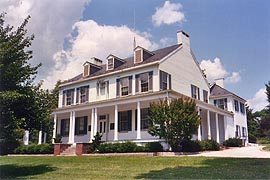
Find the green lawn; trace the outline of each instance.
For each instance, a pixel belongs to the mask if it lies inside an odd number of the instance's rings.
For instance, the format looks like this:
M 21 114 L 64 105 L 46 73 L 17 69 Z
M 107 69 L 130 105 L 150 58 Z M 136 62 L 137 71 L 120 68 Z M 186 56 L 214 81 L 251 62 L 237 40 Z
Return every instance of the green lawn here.
M 65 157 L 0 157 L 0 170 L 1 174 L 0 179 L 40 179 L 67 180 L 74 179 L 78 180 L 85 179 L 154 179 L 212 179 L 216 178 L 223 179 L 269 179 L 270 175 L 269 171 L 270 167 L 270 159 L 254 159 L 218 158 L 196 157 L 167 157 L 125 156 L 115 156 L 109 157 L 105 156 L 93 157 L 86 156 L 76 157 Z
M 262 144 L 266 147 L 263 147 L 263 150 L 268 151 L 270 151 L 270 144 Z

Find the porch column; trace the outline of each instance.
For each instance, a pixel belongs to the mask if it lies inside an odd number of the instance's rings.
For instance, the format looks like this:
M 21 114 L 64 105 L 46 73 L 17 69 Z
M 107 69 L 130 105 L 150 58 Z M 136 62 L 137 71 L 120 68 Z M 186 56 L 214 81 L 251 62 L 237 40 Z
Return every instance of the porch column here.
M 210 112 L 211 111 L 207 110 L 207 124 L 208 128 L 208 132 L 207 136 L 208 134 L 208 139 L 211 139 L 211 131 L 210 118 Z
M 95 108 L 94 113 L 94 136 L 95 136 L 97 132 L 97 127 L 98 125 L 97 121 L 98 117 L 97 114 L 97 108 Z
M 57 114 L 54 114 L 54 119 L 53 132 L 53 136 L 52 143 L 55 143 L 55 139 L 53 138 L 56 138 L 56 132 L 57 134 L 56 130 L 57 132 Z
M 137 139 L 141 139 L 141 114 L 140 103 L 138 100 L 137 105 Z
M 116 103 L 115 108 L 115 116 L 114 131 L 114 141 L 118 141 L 118 106 Z
M 70 120 L 69 135 L 69 139 L 68 143 L 71 144 L 75 143 L 74 142 L 74 130 L 75 126 L 74 128 L 75 124 L 75 111 L 71 111 L 70 114 Z
M 47 139 L 47 133 L 45 131 L 44 134 L 43 143 L 46 143 Z
M 198 140 L 202 141 L 201 140 L 201 121 L 198 127 Z M 197 111 L 199 116 L 200 116 L 200 107 L 197 107 Z
M 91 111 L 91 126 L 90 139 L 90 143 L 91 143 L 94 137 L 94 108 L 92 108 Z
M 39 137 L 38 144 L 42 144 L 42 131 L 40 129 L 39 133 Z
M 76 105 L 77 99 L 77 89 L 76 87 L 74 91 L 73 104 Z
M 224 116 L 224 137 L 225 141 L 227 138 L 226 134 L 227 135 L 226 129 L 227 131 L 227 118 L 228 117 Z
M 219 114 L 215 113 L 216 127 L 216 141 L 219 143 L 220 142 L 219 137 L 219 128 L 218 119 L 218 115 Z

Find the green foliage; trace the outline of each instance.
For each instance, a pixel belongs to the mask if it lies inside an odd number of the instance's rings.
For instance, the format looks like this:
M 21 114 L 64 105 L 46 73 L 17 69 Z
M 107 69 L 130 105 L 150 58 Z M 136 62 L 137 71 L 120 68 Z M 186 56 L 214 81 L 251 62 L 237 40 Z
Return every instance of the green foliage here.
M 54 142 L 57 143 L 62 143 L 62 138 L 61 134 L 57 134 L 55 138 L 54 137 Z
M 242 140 L 238 138 L 231 138 L 227 139 L 227 140 L 223 142 L 223 145 L 227 147 L 242 147 Z
M 154 136 L 159 136 L 160 138 L 164 138 L 167 143 L 171 146 L 173 151 L 180 151 L 179 146 L 183 139 L 187 139 L 187 140 L 191 139 L 193 135 L 197 129 L 200 122 L 200 117 L 196 110 L 196 106 L 195 101 L 189 98 L 181 98 L 172 100 L 169 104 L 167 99 L 162 100 L 158 103 L 150 103 L 150 113 L 149 118 L 150 124 L 149 129 L 149 133 Z
M 163 150 L 163 146 L 159 143 L 161 142 L 150 142 L 146 143 L 145 147 L 145 151 L 154 152 L 162 152 Z
M 197 141 L 189 140 L 183 140 L 181 144 L 182 146 L 182 151 L 185 152 L 198 152 L 202 150 L 202 146 L 201 148 L 202 143 L 199 142 L 201 141 L 195 140 Z
M 270 144 L 270 138 L 265 137 L 263 138 L 259 138 L 257 141 L 258 144 Z
M 221 149 L 220 148 L 219 142 L 218 144 L 215 140 L 211 139 L 212 140 L 205 140 L 199 141 L 200 146 L 201 150 L 202 151 L 213 150 L 217 151 Z
M 265 84 L 266 90 L 267 100 L 269 104 L 267 105 L 266 110 L 267 108 L 267 113 L 268 117 L 266 118 L 270 118 L 270 82 L 269 80 L 267 84 Z
M 102 142 L 101 140 L 102 136 L 98 131 L 96 134 L 96 136 L 95 134 L 93 141 L 92 139 L 92 143 L 90 143 L 88 149 L 88 153 L 93 153 L 97 151 Z
M 100 146 L 98 148 L 98 152 L 103 153 L 121 153 L 134 152 L 144 150 L 144 148 L 137 148 L 139 147 L 135 144 L 137 143 L 131 142 L 126 142 L 122 143 L 104 143 L 100 144 Z
M 53 150 L 53 145 L 51 144 L 29 144 L 31 145 L 26 145 L 20 146 L 15 149 L 14 148 L 14 153 L 17 154 L 52 154 L 54 149 Z

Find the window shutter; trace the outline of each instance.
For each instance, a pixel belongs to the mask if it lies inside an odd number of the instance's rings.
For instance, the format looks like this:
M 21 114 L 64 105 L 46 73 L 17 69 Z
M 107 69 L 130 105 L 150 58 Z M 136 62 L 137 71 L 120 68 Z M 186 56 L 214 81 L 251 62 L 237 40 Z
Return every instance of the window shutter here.
M 198 92 L 198 98 L 196 99 L 200 100 L 200 90 L 201 89 L 197 88 Z
M 128 93 L 131 94 L 132 94 L 132 76 L 129 76 L 129 88 Z
M 77 88 L 76 95 L 76 104 L 80 103 L 79 102 L 79 100 L 80 88 Z
M 75 118 L 75 135 L 78 135 L 79 133 L 79 121 L 80 119 L 79 118 Z
M 118 112 L 118 131 L 119 133 L 122 129 L 121 128 L 121 114 L 122 113 Z
M 169 81 L 169 89 L 171 90 L 172 89 L 171 78 L 171 74 L 168 75 Z
M 86 102 L 89 102 L 89 86 L 87 86 L 86 89 Z
M 214 105 L 216 106 L 217 105 L 217 101 L 215 99 L 214 101 Z
M 129 110 L 128 113 L 128 131 L 131 131 L 132 129 L 132 110 Z
M 191 96 L 193 99 L 193 85 L 191 85 Z
M 64 126 L 65 122 L 64 121 L 66 120 L 61 120 L 61 136 L 64 136 Z
M 162 83 L 163 71 L 160 70 L 160 90 L 163 90 Z
M 62 100 L 62 106 L 65 106 L 66 92 L 67 91 L 63 91 Z
M 117 79 L 116 82 L 116 96 L 119 97 L 120 93 L 120 79 Z M 119 128 L 118 127 L 118 129 L 119 129 Z
M 83 134 L 87 134 L 87 128 L 88 122 L 87 124 L 88 117 L 86 116 L 84 116 L 84 130 Z
M 139 75 L 137 75 L 139 74 L 135 75 L 135 89 L 136 93 L 139 92 Z
M 153 90 L 153 71 L 150 71 L 149 74 L 149 89 L 150 91 Z
M 135 130 L 137 130 L 137 108 L 135 111 Z
M 99 96 L 99 82 L 97 82 L 96 85 L 97 96 Z
M 108 82 L 107 80 L 106 85 L 107 96 L 109 96 L 109 80 Z
M 72 89 L 71 92 L 71 105 L 74 104 L 74 89 Z

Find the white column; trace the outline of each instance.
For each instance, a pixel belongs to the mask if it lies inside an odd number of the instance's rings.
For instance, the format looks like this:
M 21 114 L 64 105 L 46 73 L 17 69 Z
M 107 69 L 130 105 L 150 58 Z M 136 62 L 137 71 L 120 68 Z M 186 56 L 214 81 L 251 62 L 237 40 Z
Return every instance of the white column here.
M 52 143 L 56 143 L 55 142 L 54 138 L 56 138 L 57 131 L 56 133 L 57 129 L 57 114 L 54 114 L 54 119 L 53 132 L 53 136 Z
M 136 82 L 135 75 L 133 75 L 132 80 L 132 95 L 135 95 L 136 94 L 135 90 L 136 92 Z
M 91 143 L 94 137 L 94 113 L 95 109 L 93 107 L 91 110 L 91 126 L 90 139 L 90 143 Z
M 47 133 L 44 132 L 44 136 L 43 143 L 46 143 L 47 137 Z
M 116 103 L 115 108 L 115 116 L 114 131 L 114 141 L 118 141 L 118 106 Z
M 228 117 L 224 116 L 224 138 L 226 141 L 227 137 L 227 131 L 226 133 L 227 129 L 227 118 Z
M 97 108 L 95 108 L 94 115 L 94 137 L 96 135 L 97 131 L 98 121 L 97 123 L 98 118 L 97 113 Z
M 76 105 L 77 97 L 77 88 L 75 88 L 74 93 L 74 100 L 73 98 L 74 103 L 72 104 Z
M 138 100 L 137 105 L 137 139 L 141 139 L 141 112 L 140 103 Z
M 42 144 L 42 131 L 39 131 L 39 137 L 38 144 Z
M 207 136 L 208 134 L 208 139 L 211 139 L 211 131 L 210 118 L 210 112 L 211 111 L 207 110 L 207 124 L 208 128 L 208 132 Z
M 70 113 L 70 120 L 69 135 L 69 141 L 68 142 L 69 144 L 73 144 L 74 142 L 74 130 L 75 126 L 74 128 L 75 124 L 75 113 L 76 112 L 72 111 Z
M 24 145 L 28 145 L 29 143 L 29 131 L 27 130 L 25 130 L 25 133 L 23 137 L 23 143 Z
M 202 141 L 201 140 L 201 121 L 198 127 L 198 140 Z M 197 111 L 199 116 L 200 116 L 200 107 L 197 107 Z
M 219 128 L 218 119 L 218 115 L 219 114 L 215 113 L 216 127 L 216 140 L 219 144 L 220 141 L 219 136 Z

